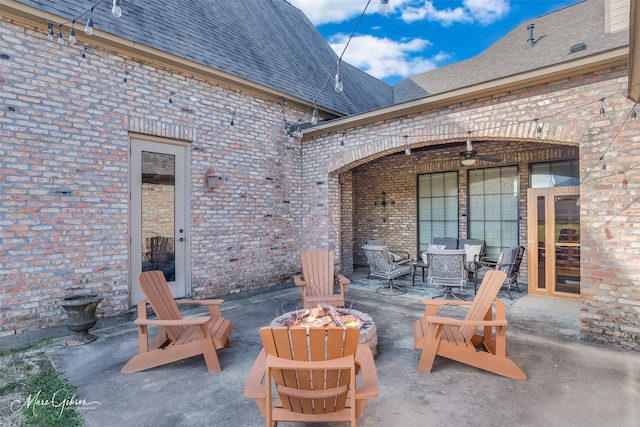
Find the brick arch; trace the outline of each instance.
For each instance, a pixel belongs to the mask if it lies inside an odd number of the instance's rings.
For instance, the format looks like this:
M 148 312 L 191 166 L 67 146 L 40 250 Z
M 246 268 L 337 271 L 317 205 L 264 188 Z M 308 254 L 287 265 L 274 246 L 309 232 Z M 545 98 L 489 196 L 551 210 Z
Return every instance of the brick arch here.
M 558 146 L 579 147 L 585 131 L 584 126 L 568 124 L 542 123 L 542 132 L 539 136 L 536 131 L 537 123 L 529 121 L 517 123 L 505 123 L 475 124 L 472 133 L 473 140 L 484 141 L 517 141 Z M 342 156 L 328 163 L 327 168 L 328 173 L 340 173 L 352 168 L 369 162 L 397 151 L 404 146 L 404 138 L 396 136 L 392 137 L 382 137 L 375 141 L 344 151 Z M 457 124 L 451 124 L 436 127 L 411 135 L 409 140 L 411 148 L 447 144 L 458 144 L 466 141 L 468 131 Z M 506 153 L 506 161 L 516 162 L 529 160 L 516 153 Z

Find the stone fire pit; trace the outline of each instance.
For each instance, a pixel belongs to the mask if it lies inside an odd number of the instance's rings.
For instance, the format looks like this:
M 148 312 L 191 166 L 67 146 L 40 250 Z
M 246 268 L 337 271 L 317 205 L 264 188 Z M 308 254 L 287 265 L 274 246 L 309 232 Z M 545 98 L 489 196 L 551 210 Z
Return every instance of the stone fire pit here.
M 304 309 L 288 312 L 276 318 L 272 321 L 270 326 L 308 327 L 325 326 L 337 326 L 356 327 L 360 329 L 360 336 L 359 343 L 367 345 L 371 350 L 374 357 L 377 353 L 377 328 L 371 317 L 367 314 L 354 309 L 340 308 L 328 306 L 321 306 L 311 309 Z

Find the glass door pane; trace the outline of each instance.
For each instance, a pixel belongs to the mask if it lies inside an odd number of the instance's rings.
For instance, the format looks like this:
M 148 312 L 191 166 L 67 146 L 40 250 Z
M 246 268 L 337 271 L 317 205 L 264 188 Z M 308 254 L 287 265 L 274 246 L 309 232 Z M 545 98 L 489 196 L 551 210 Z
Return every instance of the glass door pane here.
M 175 282 L 175 242 L 174 238 L 175 220 L 175 155 L 143 151 L 141 173 L 142 190 L 141 194 L 142 200 L 141 220 L 142 228 L 142 238 L 141 271 L 158 270 L 164 273 L 167 282 Z
M 546 289 L 546 263 L 547 251 L 545 235 L 546 235 L 546 227 L 545 196 L 537 196 L 537 213 L 538 217 L 537 226 L 537 237 L 538 259 L 538 272 L 537 289 Z
M 556 291 L 576 294 L 580 294 L 580 213 L 578 203 L 579 195 L 564 195 L 555 197 L 555 257 Z

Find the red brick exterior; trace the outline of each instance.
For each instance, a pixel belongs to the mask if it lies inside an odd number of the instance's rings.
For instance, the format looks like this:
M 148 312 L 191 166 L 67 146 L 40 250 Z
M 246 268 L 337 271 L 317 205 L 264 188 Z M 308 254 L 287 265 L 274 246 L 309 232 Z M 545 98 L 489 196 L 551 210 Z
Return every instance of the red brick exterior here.
M 631 120 L 622 125 L 632 104 L 621 95 L 626 86 L 625 66 L 470 101 L 352 129 L 302 141 L 289 139 L 283 131 L 281 103 L 208 82 L 93 47 L 85 64 L 80 59 L 81 49 L 47 42 L 45 29 L 3 20 L 0 26 L 0 51 L 10 59 L 2 59 L 0 175 L 0 257 L 2 289 L 0 296 L 0 337 L 62 325 L 64 314 L 58 299 L 78 290 L 103 294 L 98 315 L 108 317 L 130 311 L 128 263 L 129 145 L 131 135 L 147 135 L 190 142 L 191 193 L 190 279 L 193 296 L 201 298 L 255 289 L 289 281 L 299 267 L 299 250 L 318 247 L 335 248 L 341 270 L 349 271 L 364 240 L 373 234 L 388 239 L 390 246 L 416 249 L 416 178 L 419 173 L 460 169 L 460 189 L 466 188 L 466 176 L 457 156 L 471 122 L 475 138 L 485 154 L 499 154 L 506 164 L 519 164 L 521 198 L 526 195 L 528 163 L 573 156 L 578 148 L 581 167 L 582 267 L 582 335 L 585 340 L 640 349 L 639 229 L 640 159 L 637 153 L 640 122 Z M 381 225 L 375 203 L 383 190 L 395 201 L 387 222 Z M 208 191 L 202 178 L 210 166 L 224 177 L 215 191 Z M 552 115 L 539 139 L 532 118 Z M 521 200 L 521 240 L 526 239 L 526 208 Z M 404 151 L 404 135 L 408 135 L 414 154 L 386 156 Z M 605 97 L 606 114 L 600 116 L 598 99 Z M 302 112 L 286 106 L 288 117 L 299 117 Z M 605 154 L 607 169 L 601 172 L 599 159 Z M 231 110 L 236 111 L 234 127 L 229 124 Z M 431 146 L 436 150 L 419 152 L 417 148 Z M 123 86 L 124 69 L 131 73 Z

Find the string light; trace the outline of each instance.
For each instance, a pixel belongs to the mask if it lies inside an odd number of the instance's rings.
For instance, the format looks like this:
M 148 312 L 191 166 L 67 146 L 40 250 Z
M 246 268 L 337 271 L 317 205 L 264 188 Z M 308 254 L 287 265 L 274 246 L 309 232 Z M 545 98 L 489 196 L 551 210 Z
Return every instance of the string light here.
M 234 126 L 234 118 L 236 113 L 235 112 L 235 111 L 231 113 L 230 126 Z
M 122 16 L 122 10 L 120 6 L 120 0 L 113 0 L 112 13 L 114 17 L 119 18 Z
M 638 103 L 637 101 L 633 106 L 632 109 L 630 116 L 632 119 L 637 117 L 636 108 L 636 107 Z
M 537 118 L 533 120 L 536 122 L 536 135 L 538 138 L 542 138 L 543 126 L 541 122 Z
M 128 77 L 129 73 L 127 70 L 125 70 L 125 74 L 123 78 L 123 85 L 126 86 L 128 81 L 127 75 Z
M 70 44 L 76 44 L 77 42 L 75 28 L 74 29 L 75 23 L 75 19 L 72 23 L 72 27 L 71 27 L 69 35 L 69 39 L 68 39 Z
M 89 18 L 85 26 L 84 30 L 87 35 L 92 35 L 94 26 L 93 15 L 94 8 L 105 0 L 97 0 L 91 7 L 91 8 L 73 19 L 71 22 L 71 27 L 69 35 L 69 44 L 76 44 L 77 42 L 75 28 L 75 22 L 80 18 L 88 13 L 89 13 Z M 112 7 L 112 15 L 119 19 L 122 15 L 121 0 L 113 0 Z M 69 24 L 69 22 L 59 23 L 58 40 L 58 44 L 64 44 L 64 40 L 62 37 L 62 26 Z M 48 40 L 52 41 L 54 36 L 53 33 L 53 26 L 51 22 L 48 22 Z
M 606 164 L 605 159 L 603 154 L 600 158 L 600 162 L 601 160 L 602 162 L 601 170 L 604 171 L 605 171 L 607 167 L 606 168 Z
M 380 0 L 378 11 L 381 15 L 385 15 L 385 16 L 389 14 L 391 10 L 391 8 L 389 4 L 389 0 Z
M 340 64 L 341 60 L 339 59 L 337 64 L 337 68 L 335 76 L 335 81 L 334 88 L 335 92 L 341 93 L 343 91 L 344 87 L 342 82 L 342 78 L 340 72 Z
M 357 22 L 338 59 L 338 61 L 329 75 L 319 90 L 317 94 L 313 100 L 313 104 L 314 112 L 316 115 L 316 124 L 317 122 L 317 101 L 319 97 L 322 93 L 329 80 L 332 78 L 333 72 L 339 65 L 342 58 L 355 34 L 357 29 L 361 22 L 372 0 L 368 0 Z M 307 113 L 309 110 L 308 108 L 305 113 L 298 119 L 298 123 L 300 123 L 302 119 Z M 338 79 L 336 74 L 336 85 L 334 85 L 334 89 L 336 89 Z M 340 77 L 340 85 L 342 85 L 341 76 Z M 314 125 L 313 121 L 313 113 L 311 123 Z M 385 1 L 388 3 L 388 0 Z
M 173 104 L 173 101 L 172 96 L 176 94 L 176 92 L 172 91 L 171 91 L 169 96 L 168 101 L 169 104 Z
M 409 135 L 404 135 L 405 145 L 405 155 L 409 156 L 411 153 L 411 151 L 408 143 L 408 139 Z
M 318 122 L 318 112 L 315 104 L 314 103 L 314 108 L 312 114 L 310 122 L 312 125 L 316 125 Z
M 93 16 L 92 18 L 93 12 L 93 6 L 91 9 L 90 16 L 87 22 L 84 30 L 86 35 L 92 35 L 93 31 L 93 24 L 94 26 L 93 20 Z
M 59 29 L 57 39 L 58 44 L 63 45 L 65 44 L 62 32 L 62 24 L 59 24 Z
M 603 115 L 605 113 L 604 104 L 605 98 L 601 98 L 600 101 L 600 107 L 599 111 L 600 115 Z

